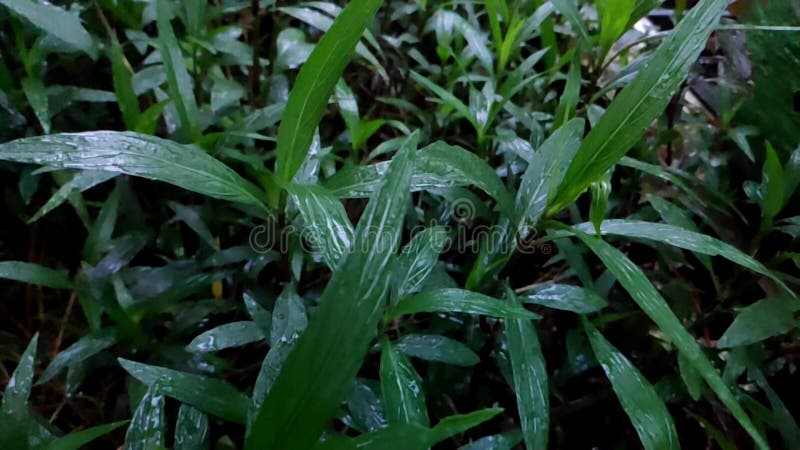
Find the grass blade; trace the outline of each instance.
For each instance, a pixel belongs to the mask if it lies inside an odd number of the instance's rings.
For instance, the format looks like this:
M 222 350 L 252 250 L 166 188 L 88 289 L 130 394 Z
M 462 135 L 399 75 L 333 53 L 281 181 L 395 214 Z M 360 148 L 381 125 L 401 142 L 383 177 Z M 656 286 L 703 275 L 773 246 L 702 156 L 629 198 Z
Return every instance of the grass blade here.
M 648 279 L 642 270 L 621 252 L 602 240 L 576 230 L 576 235 L 597 255 L 639 306 L 694 366 L 741 425 L 751 436 L 759 448 L 766 449 L 768 446 L 732 393 L 694 339 L 682 325 L 663 298 Z
M 19 362 L 9 381 L 3 394 L 2 402 L 0 404 L 0 413 L 6 418 L 27 417 L 27 403 L 33 383 L 35 365 L 38 342 L 38 333 L 31 340 L 20 358 Z
M 254 185 L 241 177 L 229 167 L 197 148 L 183 145 L 167 140 L 151 136 L 129 132 L 94 131 L 81 133 L 68 133 L 19 139 L 0 145 L 0 159 L 11 161 L 44 165 L 50 168 L 96 170 L 132 175 L 165 182 L 215 198 L 247 204 L 267 210 L 262 192 Z
M 673 421 L 663 401 L 658 395 L 653 387 L 631 363 L 628 359 L 609 343 L 601 333 L 586 319 L 582 318 L 583 325 L 595 354 L 606 374 L 623 408 L 631 420 L 645 449 L 652 450 L 680 449 L 679 442 Z
M 301 68 L 289 97 L 278 131 L 276 152 L 278 177 L 284 181 L 290 181 L 303 162 L 310 147 L 314 132 L 323 114 L 336 83 L 350 60 L 354 49 L 365 29 L 381 4 L 382 0 L 351 0 L 337 17 L 332 25 L 317 44 L 306 62 Z
M 199 410 L 189 405 L 184 404 L 179 408 L 174 437 L 174 450 L 203 450 L 208 448 L 209 444 L 209 421 L 207 416 Z
M 128 423 L 128 421 L 120 421 L 86 429 L 81 431 L 73 432 L 61 437 L 56 438 L 49 442 L 44 448 L 44 450 L 78 450 L 98 438 Z
M 165 448 L 166 419 L 165 406 L 165 396 L 160 390 L 160 382 L 155 382 L 149 386 L 136 409 L 125 436 L 125 450 L 148 450 Z
M 140 105 L 132 84 L 132 74 L 121 45 L 112 29 L 111 36 L 112 41 L 109 54 L 109 58 L 111 62 L 112 78 L 114 89 L 121 114 L 127 130 L 134 131 L 138 125 L 141 114 Z
M 72 281 L 62 272 L 58 271 L 36 264 L 18 261 L 2 261 L 0 264 L 0 279 L 8 279 L 36 285 L 59 289 L 73 289 Z
M 118 175 L 110 172 L 96 171 L 83 171 L 74 175 L 72 179 L 61 186 L 57 192 L 28 220 L 28 224 L 36 221 L 66 201 L 71 194 L 75 192 L 83 192 Z
M 395 343 L 396 349 L 409 356 L 430 361 L 434 361 L 461 366 L 471 366 L 477 364 L 480 360 L 478 355 L 472 351 L 469 347 L 462 343 L 444 336 L 436 335 L 430 335 L 410 334 L 402 337 Z
M 246 449 L 279 448 L 283 450 L 304 450 L 313 447 L 326 424 L 335 414 L 341 401 L 347 393 L 375 334 L 386 294 L 392 258 L 397 248 L 406 206 L 410 198 L 409 187 L 419 133 L 413 133 L 394 158 L 384 184 L 369 203 L 357 227 L 353 249 L 334 273 L 320 299 L 318 308 L 312 317 L 307 330 L 300 336 L 261 408 L 246 440 Z M 352 325 L 342 329 L 343 322 Z M 345 10 L 339 17 L 348 17 Z
M 688 70 L 705 46 L 710 35 L 728 4 L 729 0 L 710 0 L 699 4 L 689 12 L 670 35 L 652 55 L 647 64 L 630 84 L 617 95 L 597 124 L 586 137 L 566 173 L 562 184 L 548 211 L 551 216 L 565 207 L 578 197 L 591 183 L 596 181 L 632 147 L 644 134 L 651 123 L 664 109 L 685 78 Z
M 607 306 L 607 302 L 601 297 L 590 290 L 576 286 L 564 284 L 549 284 L 519 298 L 523 302 L 536 304 L 551 308 L 585 314 L 596 312 Z
M 206 331 L 195 337 L 186 347 L 186 351 L 200 353 L 213 352 L 228 348 L 237 347 L 264 340 L 264 330 L 253 321 L 239 321 L 221 325 Z

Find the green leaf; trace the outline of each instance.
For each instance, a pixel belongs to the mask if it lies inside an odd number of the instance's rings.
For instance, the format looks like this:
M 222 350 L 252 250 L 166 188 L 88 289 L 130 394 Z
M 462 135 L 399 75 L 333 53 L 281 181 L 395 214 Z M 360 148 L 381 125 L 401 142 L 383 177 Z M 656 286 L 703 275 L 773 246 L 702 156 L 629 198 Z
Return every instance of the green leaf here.
M 131 69 L 125 57 L 124 52 L 115 34 L 111 32 L 111 46 L 109 54 L 109 58 L 111 62 L 112 78 L 114 89 L 121 114 L 127 130 L 135 130 L 141 115 L 141 111 L 138 99 L 133 87 Z
M 278 171 L 277 176 L 284 181 L 290 181 L 305 159 L 315 130 L 321 119 L 335 85 L 351 57 L 352 53 L 365 29 L 372 20 L 377 10 L 381 4 L 381 0 L 351 0 L 317 44 L 306 62 L 301 68 L 289 97 L 278 131 L 276 152 Z
M 392 259 L 397 249 L 405 211 L 410 198 L 409 187 L 419 132 L 411 135 L 393 160 L 384 184 L 370 201 L 357 227 L 352 251 L 337 268 L 319 300 L 319 305 L 307 329 L 299 338 L 262 406 L 246 440 L 246 449 L 279 448 L 285 450 L 306 450 L 314 445 L 328 421 L 335 415 L 341 401 L 346 395 L 374 336 L 387 292 Z M 346 17 L 346 9 L 339 17 Z
M 599 311 L 607 306 L 607 302 L 601 297 L 590 290 L 576 286 L 564 284 L 554 284 L 546 285 L 535 290 L 520 297 L 520 300 L 527 303 L 532 303 L 551 308 L 574 312 L 576 313 L 587 314 Z
M 165 438 L 166 428 L 165 397 L 160 389 L 161 381 L 156 381 L 150 385 L 138 405 L 128 428 L 125 438 L 125 450 L 157 450 L 166 449 Z
M 567 77 L 566 85 L 560 99 L 556 111 L 556 115 L 553 122 L 555 128 L 561 127 L 566 124 L 570 119 L 574 117 L 580 98 L 580 92 L 582 80 L 581 75 L 581 56 L 580 52 L 576 52 L 576 54 L 573 58 Z M 583 131 L 581 126 L 581 133 Z
M 603 222 L 600 228 L 601 235 L 615 235 L 656 241 L 674 246 L 698 253 L 713 256 L 721 256 L 743 267 L 772 279 L 794 297 L 796 295 L 779 278 L 762 264 L 743 252 L 728 244 L 712 237 L 667 224 L 630 220 L 611 219 Z M 585 233 L 594 231 L 593 224 L 583 223 L 574 228 Z
M 117 340 L 116 332 L 112 329 L 106 329 L 99 332 L 85 335 L 68 347 L 57 354 L 42 374 L 36 384 L 44 384 L 56 377 L 61 371 L 69 366 L 79 363 L 91 357 L 115 344 Z
M 427 426 L 429 422 L 425 400 L 425 395 L 421 379 L 408 359 L 394 348 L 388 340 L 384 339 L 381 346 L 382 348 L 380 368 L 381 389 L 386 417 L 389 424 L 415 424 Z
M 600 235 L 600 229 L 603 221 L 607 214 L 608 204 L 611 191 L 611 173 L 607 173 L 603 179 L 590 185 L 592 201 L 590 207 L 590 221 L 593 225 L 597 235 Z
M 586 319 L 582 318 L 583 325 L 595 354 L 606 374 L 616 395 L 636 430 L 645 449 L 650 450 L 679 449 L 680 445 L 673 421 L 665 405 L 653 387 L 631 363 L 628 359 L 606 340 L 598 330 Z
M 132 175 L 165 182 L 215 198 L 253 205 L 266 210 L 262 194 L 259 189 L 222 163 L 196 147 L 181 145 L 165 139 L 129 132 L 95 131 L 82 133 L 68 133 L 19 139 L 0 145 L 0 159 L 11 161 L 44 165 L 50 168 L 96 170 Z
M 158 381 L 159 387 L 159 392 L 192 406 L 204 412 L 235 423 L 245 424 L 249 399 L 226 381 L 150 365 L 119 358 L 119 364 L 132 376 L 150 387 Z
M 766 147 L 766 157 L 762 171 L 761 195 L 762 201 L 762 230 L 769 229 L 772 225 L 773 219 L 781 210 L 784 204 L 785 186 L 783 168 L 777 154 L 768 141 Z
M 27 77 L 21 81 L 21 86 L 26 98 L 41 126 L 44 134 L 49 134 L 51 129 L 51 114 L 49 104 L 48 96 L 43 83 L 40 79 Z
M 582 39 L 587 43 L 592 43 L 593 41 L 589 35 L 580 13 L 577 0 L 551 0 L 551 2 L 557 11 L 565 17 L 579 34 Z
M 179 408 L 174 437 L 174 450 L 201 450 L 208 449 L 209 445 L 209 421 L 207 416 L 199 410 L 187 404 L 182 404 Z
M 537 315 L 526 310 L 521 306 L 512 304 L 478 293 L 461 289 L 450 288 L 426 290 L 410 297 L 402 299 L 390 313 L 392 317 L 408 314 L 441 312 L 446 313 L 461 313 L 491 316 L 501 318 L 511 318 L 530 319 L 537 318 Z
M 0 414 L 5 421 L 11 418 L 26 417 L 28 413 L 27 402 L 32 388 L 38 342 L 38 332 L 32 338 L 19 360 L 18 364 L 6 386 L 0 405 Z
M 195 337 L 186 347 L 186 351 L 198 353 L 213 352 L 228 348 L 239 347 L 252 343 L 261 341 L 265 339 L 264 330 L 253 321 L 239 321 L 221 325 L 206 331 Z
M 562 180 L 565 170 L 580 145 L 580 139 L 583 133 L 584 123 L 583 119 L 573 119 L 557 129 L 539 148 L 533 155 L 526 170 L 523 174 L 516 200 L 515 207 L 517 216 L 520 221 L 518 228 L 519 232 L 528 227 L 535 226 L 546 209 L 550 196 L 554 194 Z
M 459 448 L 459 450 L 513 450 L 522 440 L 522 432 L 518 429 L 514 429 L 514 430 L 501 434 L 492 435 L 481 438 Z
M 451 437 L 462 433 L 480 424 L 489 420 L 503 412 L 503 408 L 488 408 L 460 415 L 449 416 L 441 420 L 431 431 L 429 441 L 431 446 L 435 444 Z
M 717 348 L 725 348 L 749 345 L 786 332 L 796 327 L 798 323 L 794 316 L 794 312 L 800 309 L 798 304 L 785 297 L 774 297 L 760 300 L 742 309 L 736 316 L 734 320 L 717 342 Z
M 736 419 L 751 436 L 759 448 L 767 449 L 768 446 L 732 393 L 694 339 L 682 325 L 663 298 L 647 278 L 642 270 L 621 252 L 600 239 L 577 231 L 576 236 L 594 252 L 640 307 L 698 371 Z
M 691 10 L 650 57 L 647 64 L 630 84 L 617 95 L 597 124 L 586 137 L 564 176 L 564 180 L 547 214 L 551 216 L 571 203 L 592 183 L 596 181 L 632 147 L 644 134 L 654 119 L 660 115 L 685 78 L 688 70 L 705 46 L 708 38 L 728 4 L 728 0 L 711 0 L 698 5 Z
M 597 8 L 600 19 L 600 47 L 601 63 L 611 46 L 622 36 L 627 29 L 632 15 L 636 6 L 637 0 L 601 0 L 597 2 Z
M 548 373 L 536 330 L 529 319 L 514 319 L 505 321 L 505 332 L 513 379 L 513 388 L 515 393 L 522 431 L 527 449 L 547 449 L 549 430 L 549 402 Z M 519 301 L 511 294 L 510 302 L 516 303 Z
M 165 0 L 156 0 L 156 19 L 158 34 L 159 52 L 164 63 L 170 97 L 175 104 L 183 130 L 193 139 L 199 138 L 199 114 L 194 96 L 192 81 L 187 70 L 181 49 L 170 22 L 172 15 L 172 3 Z
M 293 184 L 288 189 L 291 197 L 301 214 L 305 222 L 303 233 L 322 255 L 326 263 L 331 269 L 335 269 L 347 253 L 351 250 L 354 231 L 343 205 L 338 199 L 321 186 L 303 185 Z
M 417 291 L 422 287 L 439 259 L 439 255 L 448 241 L 447 230 L 442 226 L 428 228 L 415 235 L 409 243 L 404 248 L 393 270 L 393 276 L 398 284 L 396 298 L 401 298 Z
M 44 446 L 44 450 L 78 450 L 98 438 L 128 423 L 128 421 L 119 421 L 103 425 L 92 427 L 84 430 L 73 432 L 61 437 L 56 438 L 49 442 Z
M 430 335 L 411 334 L 401 337 L 395 344 L 395 348 L 406 355 L 426 360 L 439 362 L 461 366 L 471 366 L 477 364 L 480 360 L 479 356 L 473 352 L 470 348 L 458 341 L 439 335 Z
M 687 389 L 687 391 L 694 401 L 698 401 L 702 394 L 703 386 L 703 382 L 702 378 L 690 361 L 681 353 L 678 353 L 678 359 L 679 373 Z
M 59 289 L 66 289 L 71 290 L 73 286 L 71 281 L 65 273 L 58 271 L 36 264 L 18 261 L 2 261 L 0 264 L 0 279 L 8 279 L 36 285 Z
M 469 107 L 454 95 L 451 91 L 441 87 L 422 75 L 412 70 L 410 72 L 411 78 L 422 85 L 427 89 L 431 91 L 444 102 L 444 104 L 452 108 L 464 119 L 470 122 L 476 132 L 483 133 L 483 127 L 478 121 L 474 114 L 470 111 Z
M 83 192 L 118 175 L 114 173 L 101 171 L 83 171 L 74 175 L 72 179 L 62 185 L 59 189 L 34 215 L 27 223 L 31 223 L 36 221 L 54 209 L 67 200 L 69 196 L 77 192 Z
M 91 36 L 82 25 L 78 14 L 66 11 L 62 8 L 47 2 L 37 2 L 30 0 L 0 0 L 1 4 L 23 17 L 37 28 L 82 51 L 94 59 L 96 55 L 96 48 Z

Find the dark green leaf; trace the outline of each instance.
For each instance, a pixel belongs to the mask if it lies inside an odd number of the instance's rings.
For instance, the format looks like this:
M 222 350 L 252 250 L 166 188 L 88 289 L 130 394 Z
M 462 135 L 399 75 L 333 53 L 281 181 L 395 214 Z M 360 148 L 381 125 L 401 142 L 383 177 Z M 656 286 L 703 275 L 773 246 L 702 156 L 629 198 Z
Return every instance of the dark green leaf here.
M 285 181 L 290 181 L 303 162 L 308 152 L 315 129 L 319 122 L 336 83 L 350 59 L 353 51 L 367 25 L 372 21 L 375 13 L 381 4 L 381 0 L 352 0 L 347 5 L 317 44 L 306 62 L 301 68 L 289 97 L 278 132 L 276 152 L 279 177 Z
M 166 449 L 165 438 L 166 428 L 165 397 L 160 389 L 161 381 L 154 381 L 150 386 L 138 405 L 128 428 L 125 438 L 125 450 L 157 450 Z
M 381 346 L 382 347 L 380 371 L 381 388 L 386 417 L 389 424 L 415 424 L 427 426 L 429 422 L 425 400 L 425 394 L 420 377 L 409 360 L 392 346 L 389 341 L 384 339 Z
M 158 382 L 160 392 L 207 413 L 235 423 L 245 424 L 248 404 L 248 398 L 234 387 L 225 381 L 151 365 L 144 364 L 119 358 L 120 365 L 132 376 L 150 387 Z
M 56 438 L 49 442 L 44 446 L 44 450 L 78 450 L 98 438 L 128 423 L 127 421 L 120 421 L 103 425 L 92 427 L 84 430 L 72 432 L 64 436 Z
M 631 420 L 645 449 L 652 450 L 679 449 L 680 445 L 673 421 L 665 405 L 653 387 L 631 363 L 628 359 L 609 343 L 595 327 L 583 317 L 583 324 L 595 354 L 602 366 L 623 408 Z
M 4 419 L 19 417 L 26 417 L 28 413 L 27 403 L 33 383 L 35 365 L 38 342 L 38 334 L 35 334 L 21 356 L 17 366 L 7 384 L 0 405 L 0 412 Z
M 590 290 L 576 286 L 563 284 L 550 284 L 542 287 L 538 288 L 532 292 L 520 297 L 521 301 L 540 305 L 552 308 L 584 314 L 596 312 L 607 306 L 607 302 L 601 297 Z
M 642 270 L 621 252 L 598 238 L 590 236 L 578 231 L 576 235 L 597 255 L 639 306 L 694 366 L 736 419 L 751 436 L 760 448 L 768 448 L 766 443 L 738 402 L 735 397 L 701 349 L 696 341 L 682 325 L 663 298 L 648 279 Z
M 186 351 L 200 353 L 209 352 L 213 352 L 228 348 L 239 347 L 265 339 L 264 332 L 259 325 L 252 321 L 239 321 L 221 325 L 206 331 L 194 338 L 186 347 Z
M 448 240 L 447 231 L 444 227 L 430 227 L 415 235 L 409 243 L 404 248 L 396 264 L 393 275 L 398 284 L 397 291 L 397 298 L 401 298 L 417 291 L 421 288 L 435 266 L 441 252 Z
M 0 264 L 0 279 L 7 279 L 59 289 L 73 289 L 72 281 L 62 272 L 58 271 L 36 264 L 18 261 L 2 261 Z
M 735 347 L 749 345 L 766 339 L 770 337 L 785 333 L 797 326 L 798 322 L 794 318 L 794 314 L 800 307 L 797 303 L 786 297 L 764 298 L 742 309 L 736 316 L 734 320 L 717 342 L 717 347 L 722 348 Z
M 83 192 L 118 175 L 114 173 L 101 171 L 83 171 L 74 175 L 72 179 L 62 185 L 56 193 L 36 212 L 32 218 L 27 221 L 30 223 L 36 221 L 60 205 L 76 192 Z
M 395 343 L 396 349 L 404 353 L 409 356 L 427 360 L 462 366 L 471 366 L 477 364 L 480 360 L 478 356 L 467 346 L 455 340 L 439 335 L 430 335 L 410 334 L 402 337 Z
M 556 213 L 576 199 L 591 183 L 596 181 L 632 147 L 644 134 L 651 123 L 664 109 L 685 78 L 688 70 L 705 46 L 708 38 L 728 4 L 728 0 L 711 0 L 700 4 L 689 12 L 649 59 L 647 64 L 630 84 L 617 95 L 597 124 L 586 137 L 564 176 L 564 180 L 549 210 L 549 215 Z
M 178 412 L 178 416 L 175 429 L 174 442 L 174 450 L 203 450 L 209 448 L 209 424 L 208 417 L 201 411 L 189 405 L 182 404 Z
M 0 0 L 1 4 L 28 20 L 37 28 L 53 36 L 75 48 L 84 52 L 95 59 L 96 54 L 96 48 L 91 36 L 82 25 L 80 18 L 76 13 L 67 11 L 55 5 L 45 2 L 38 2 L 30 0 Z
M 513 377 L 513 387 L 516 398 L 524 441 L 528 449 L 546 449 L 548 444 L 550 413 L 549 402 L 548 373 L 536 330 L 529 319 L 514 319 L 505 321 L 505 331 L 508 351 Z M 508 301 L 517 303 L 517 299 L 513 295 Z
M 231 169 L 199 149 L 151 136 L 128 132 L 97 131 L 81 133 L 68 133 L 20 139 L 0 145 L 0 159 L 12 161 L 44 165 L 50 168 L 67 169 L 99 170 L 132 175 L 165 182 L 212 197 L 267 208 L 262 201 L 263 195 L 257 187 L 242 178 Z
M 36 384 L 42 384 L 46 383 L 55 377 L 64 369 L 71 365 L 79 363 L 88 358 L 115 344 L 117 340 L 116 332 L 112 329 L 106 329 L 99 332 L 85 335 L 68 347 L 57 354 L 42 374 Z
M 322 255 L 325 261 L 331 269 L 335 269 L 344 255 L 350 252 L 354 231 L 341 202 L 322 187 L 316 186 L 292 185 L 288 189 L 305 222 L 303 236 L 307 238 Z
M 511 318 L 530 319 L 537 318 L 537 315 L 526 310 L 522 307 L 481 294 L 461 289 L 446 288 L 427 290 L 401 300 L 397 306 L 390 312 L 393 317 L 408 314 L 440 312 L 447 313 L 462 313 L 492 316 L 502 318 Z
M 300 337 L 263 404 L 246 440 L 246 449 L 279 448 L 286 450 L 306 450 L 314 445 L 326 424 L 336 412 L 340 402 L 346 395 L 374 336 L 386 294 L 392 258 L 397 249 L 404 213 L 410 197 L 409 188 L 415 152 L 419 136 L 415 132 L 407 140 L 403 147 L 394 158 L 384 184 L 369 203 L 357 227 L 353 249 L 334 273 L 319 301 L 319 305 L 307 329 Z M 346 17 L 346 9 L 339 18 Z

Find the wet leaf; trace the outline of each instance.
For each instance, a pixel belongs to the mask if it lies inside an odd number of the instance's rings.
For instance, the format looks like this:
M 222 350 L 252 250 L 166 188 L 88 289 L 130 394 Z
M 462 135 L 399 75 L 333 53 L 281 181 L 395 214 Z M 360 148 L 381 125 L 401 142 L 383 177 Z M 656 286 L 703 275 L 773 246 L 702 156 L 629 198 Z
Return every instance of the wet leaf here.
M 536 289 L 531 292 L 519 297 L 520 300 L 527 303 L 532 303 L 551 308 L 585 314 L 596 312 L 607 306 L 607 302 L 601 297 L 592 291 L 587 289 L 576 286 L 564 284 L 548 284 Z
M 628 359 L 609 343 L 591 323 L 584 318 L 583 324 L 595 354 L 606 374 L 618 399 L 634 426 L 644 447 L 649 450 L 662 449 L 679 449 L 680 445 L 673 421 L 664 403 L 658 395 L 653 387 L 631 363 Z
M 461 366 L 471 366 L 477 364 L 480 360 L 477 354 L 468 347 L 462 343 L 444 336 L 428 334 L 429 335 L 413 334 L 408 334 L 400 338 L 395 344 L 395 349 L 409 356 L 425 360 L 439 362 Z
M 264 331 L 259 325 L 252 321 L 239 321 L 221 325 L 206 331 L 194 338 L 186 347 L 186 351 L 200 353 L 213 352 L 228 348 L 239 347 L 264 340 Z
M 58 271 L 36 264 L 19 261 L 0 261 L 0 279 L 8 279 L 36 285 L 59 289 L 73 289 L 72 281 L 66 276 L 64 272 Z
M 382 352 L 380 368 L 381 389 L 386 417 L 389 424 L 415 424 L 427 426 L 429 422 L 422 380 L 408 359 L 394 348 L 389 341 L 384 339 L 381 344 Z
M 401 300 L 391 312 L 391 316 L 395 317 L 408 314 L 440 312 L 445 313 L 461 313 L 492 316 L 502 318 L 509 318 L 532 319 L 538 316 L 522 307 L 481 294 L 461 289 L 447 288 L 427 290 Z

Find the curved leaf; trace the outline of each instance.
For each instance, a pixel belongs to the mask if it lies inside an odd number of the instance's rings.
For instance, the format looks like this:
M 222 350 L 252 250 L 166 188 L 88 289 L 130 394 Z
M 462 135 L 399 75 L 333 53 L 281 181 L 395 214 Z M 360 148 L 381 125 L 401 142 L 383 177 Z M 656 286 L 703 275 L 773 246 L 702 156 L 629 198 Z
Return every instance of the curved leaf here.
M 266 210 L 262 192 L 227 166 L 196 147 L 183 145 L 164 139 L 132 132 L 94 131 L 81 133 L 68 133 L 19 139 L 0 145 L 0 159 L 17 162 L 45 165 L 49 168 L 95 170 L 132 175 L 165 182 L 218 199 L 233 201 L 256 206 Z
M 406 314 L 441 312 L 446 313 L 463 313 L 481 315 L 485 315 L 502 318 L 524 318 L 531 319 L 539 317 L 522 307 L 481 294 L 463 289 L 447 288 L 428 290 L 401 300 L 391 312 L 391 316 L 395 317 Z
M 409 360 L 392 346 L 385 338 L 382 343 L 380 370 L 381 390 L 383 397 L 386 417 L 389 424 L 415 424 L 427 426 L 429 422 L 425 400 L 425 393 L 422 386 L 422 381 Z
M 320 120 L 337 81 L 340 77 L 364 31 L 381 4 L 383 0 L 352 0 L 345 7 L 315 47 L 308 59 L 301 68 L 289 97 L 278 131 L 276 153 L 279 178 L 289 182 L 302 164 L 307 154 L 313 138 L 314 132 Z
M 239 321 L 221 325 L 206 331 L 195 337 L 186 347 L 186 351 L 200 353 L 209 352 L 213 352 L 232 347 L 238 347 L 263 340 L 265 339 L 264 332 L 260 326 L 252 321 Z
M 607 302 L 601 297 L 590 290 L 576 286 L 561 284 L 548 284 L 530 293 L 520 297 L 521 301 L 540 305 L 551 308 L 585 314 L 596 312 L 607 306 Z
M 78 49 L 95 58 L 97 51 L 91 36 L 82 25 L 79 16 L 75 13 L 69 12 L 55 5 L 45 2 L 37 2 L 30 0 L 0 0 L 1 4 L 28 20 L 39 29 Z
M 430 335 L 410 334 L 402 337 L 395 343 L 396 349 L 404 353 L 409 356 L 427 360 L 462 366 L 471 366 L 476 364 L 480 361 L 479 356 L 464 344 L 455 340 L 439 335 Z
M 8 279 L 36 285 L 59 289 L 73 289 L 72 281 L 62 272 L 58 271 L 36 264 L 19 261 L 0 261 L 0 279 Z

